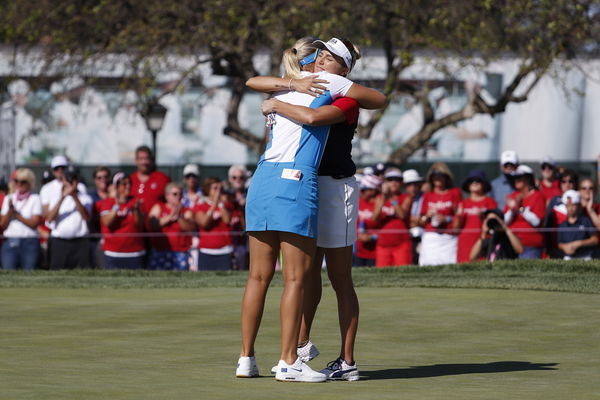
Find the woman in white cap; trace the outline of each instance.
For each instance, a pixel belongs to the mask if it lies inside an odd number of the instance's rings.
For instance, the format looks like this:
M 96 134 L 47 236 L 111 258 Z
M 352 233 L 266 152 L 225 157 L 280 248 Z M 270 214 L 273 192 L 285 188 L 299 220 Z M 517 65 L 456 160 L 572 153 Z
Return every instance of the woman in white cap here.
M 375 206 L 375 201 L 381 190 L 382 181 L 379 176 L 372 174 L 364 174 L 360 181 L 360 190 L 358 212 L 358 221 L 359 229 L 357 238 L 355 259 L 353 263 L 356 266 L 361 266 L 374 267 L 376 259 L 376 246 L 378 235 L 374 231 L 379 228 L 379 224 L 373 221 L 373 213 Z
M 558 249 L 557 234 L 556 228 L 567 219 L 567 209 L 562 200 L 562 195 L 569 190 L 577 190 L 579 185 L 579 176 L 574 170 L 566 169 L 561 172 L 558 177 L 558 193 L 548 200 L 544 197 L 546 208 L 543 226 L 547 228 L 553 228 L 545 233 L 545 250 L 547 255 L 552 258 L 562 258 L 562 252 Z M 540 189 L 540 194 L 544 195 Z
M 262 108 L 269 116 L 271 131 L 270 143 L 260 162 L 249 189 L 246 210 L 246 221 L 250 239 L 250 271 L 242 306 L 242 348 L 236 376 L 258 376 L 254 354 L 254 343 L 259 327 L 267 289 L 274 272 L 275 261 L 281 248 L 284 259 L 284 292 L 281 305 L 282 351 L 275 378 L 284 381 L 319 382 L 327 379 L 326 375 L 311 370 L 298 355 L 297 348 L 302 310 L 305 277 L 313 261 L 316 248 L 318 199 L 317 172 L 329 132 L 329 124 L 347 120 L 343 112 L 316 116 L 311 110 L 320 110 L 337 98 L 345 96 L 358 98 L 364 106 L 381 107 L 385 99 L 380 93 L 355 84 L 341 76 L 350 71 L 356 61 L 347 45 L 336 39 L 328 42 L 336 51 L 322 51 L 318 57 L 318 77 L 301 80 L 300 64 L 313 64 L 319 50 L 313 43 L 314 39 L 304 38 L 283 55 L 287 78 L 256 77 L 249 80 L 247 85 L 256 90 L 271 92 L 284 91 L 275 95 L 277 100 L 269 104 L 270 109 Z M 294 116 L 298 109 L 285 109 L 292 104 L 304 106 L 300 111 L 304 116 Z M 322 126 L 298 124 L 292 120 L 310 122 L 321 121 Z M 316 88 L 311 82 L 318 78 Z
M 544 218 L 545 204 L 542 196 L 535 186 L 535 179 L 533 171 L 528 165 L 521 165 L 515 170 L 514 181 L 515 190 L 509 197 L 503 210 L 505 223 L 512 229 L 523 245 L 524 250 L 518 257 L 522 259 L 537 259 L 541 258 L 544 244 L 544 236 L 537 228 L 541 226 Z

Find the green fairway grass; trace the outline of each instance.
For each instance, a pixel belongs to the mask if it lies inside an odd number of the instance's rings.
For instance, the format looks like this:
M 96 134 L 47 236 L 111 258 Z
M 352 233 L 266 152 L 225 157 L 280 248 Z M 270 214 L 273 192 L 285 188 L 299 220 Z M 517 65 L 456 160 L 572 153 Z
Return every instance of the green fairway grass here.
M 0 398 L 13 400 L 32 399 L 330 399 L 591 399 L 600 396 L 600 333 L 600 296 L 594 294 L 523 290 L 419 288 L 364 286 L 357 289 L 361 304 L 361 316 L 356 355 L 361 374 L 359 382 L 331 382 L 320 384 L 278 383 L 268 373 L 278 359 L 279 347 L 278 306 L 281 287 L 277 285 L 270 291 L 257 346 L 257 357 L 262 378 L 240 379 L 234 376 L 240 346 L 239 313 L 243 288 L 234 286 L 187 288 L 105 288 L 91 285 L 80 289 L 54 287 L 8 288 L 0 290 Z M 319 347 L 322 354 L 309 364 L 318 370 L 337 356 L 339 349 L 336 306 L 332 289 L 324 289 L 324 297 L 315 322 L 312 339 Z

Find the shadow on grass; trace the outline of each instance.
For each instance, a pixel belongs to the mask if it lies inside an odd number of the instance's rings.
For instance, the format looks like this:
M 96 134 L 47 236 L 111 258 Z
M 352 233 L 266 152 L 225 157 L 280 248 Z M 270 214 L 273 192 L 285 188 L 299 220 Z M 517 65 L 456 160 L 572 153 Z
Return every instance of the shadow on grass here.
M 399 379 L 424 378 L 452 375 L 490 373 L 495 373 L 536 370 L 556 370 L 558 363 L 537 363 L 514 361 L 503 361 L 499 362 L 474 364 L 440 364 L 424 366 L 415 366 L 407 368 L 397 368 L 367 371 L 361 371 L 361 379 L 370 380 Z

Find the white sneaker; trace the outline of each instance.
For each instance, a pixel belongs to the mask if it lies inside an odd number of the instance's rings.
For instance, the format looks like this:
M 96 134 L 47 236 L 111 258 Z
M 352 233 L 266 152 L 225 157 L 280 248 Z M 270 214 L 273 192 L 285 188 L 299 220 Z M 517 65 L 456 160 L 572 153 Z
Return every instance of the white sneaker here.
M 287 364 L 284 360 L 280 360 L 278 364 L 275 379 L 279 381 L 288 382 L 312 382 L 310 383 L 325 382 L 328 377 L 324 374 L 313 370 L 298 358 L 293 364 Z
M 320 353 L 316 346 L 309 340 L 304 346 L 297 348 L 297 354 L 300 360 L 306 363 L 317 357 Z M 276 374 L 277 369 L 278 365 L 274 365 L 271 370 L 271 374 Z
M 300 359 L 304 362 L 308 362 L 317 357 L 320 353 L 316 346 L 309 340 L 304 346 L 300 347 L 297 348 L 297 354 Z
M 250 378 L 259 376 L 259 371 L 257 366 L 255 357 L 253 356 L 251 357 L 240 357 L 238 361 L 236 372 L 236 376 L 242 378 Z
M 339 358 L 329 363 L 326 368 L 320 371 L 327 376 L 329 380 L 337 380 L 358 381 L 360 378 L 359 373 L 356 362 L 352 366 L 347 364 L 340 356 Z

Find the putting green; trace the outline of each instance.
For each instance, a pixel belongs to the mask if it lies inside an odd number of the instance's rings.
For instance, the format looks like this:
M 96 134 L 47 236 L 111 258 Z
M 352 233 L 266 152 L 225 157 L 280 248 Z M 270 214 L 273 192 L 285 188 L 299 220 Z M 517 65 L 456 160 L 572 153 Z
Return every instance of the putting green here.
M 600 295 L 551 292 L 466 289 L 360 288 L 361 318 L 356 354 L 362 381 L 315 384 L 279 383 L 268 375 L 270 368 L 278 359 L 278 304 L 281 288 L 271 289 L 257 345 L 258 364 L 264 378 L 238 379 L 234 375 L 239 349 L 239 314 L 242 288 L 175 289 L 2 289 L 0 305 L 0 397 L 4 399 L 232 399 L 333 398 L 370 399 L 589 399 L 600 394 L 600 329 Z M 316 370 L 338 355 L 339 344 L 335 298 L 330 288 L 326 288 L 312 337 L 323 354 L 310 364 Z

